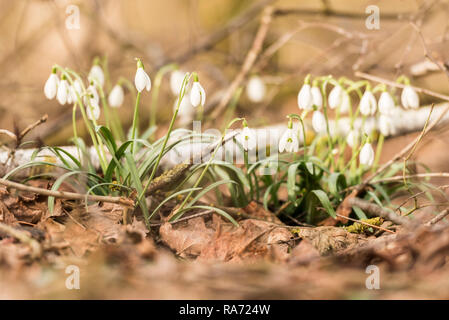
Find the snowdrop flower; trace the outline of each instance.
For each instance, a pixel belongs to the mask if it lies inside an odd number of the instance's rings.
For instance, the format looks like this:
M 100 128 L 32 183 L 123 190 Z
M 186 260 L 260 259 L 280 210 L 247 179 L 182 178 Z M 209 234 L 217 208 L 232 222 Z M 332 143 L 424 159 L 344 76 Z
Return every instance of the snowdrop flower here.
M 279 144 L 279 152 L 285 152 L 283 151 L 290 152 L 298 152 L 299 148 L 299 142 L 297 137 L 297 133 L 293 128 L 289 127 L 284 133 L 280 139 Z
M 99 104 L 100 98 L 99 100 L 99 95 L 96 88 L 92 83 L 86 90 L 87 94 L 88 95 L 84 97 L 84 102 L 87 106 L 89 100 L 92 101 L 92 100 Z
M 88 80 L 97 82 L 99 86 L 103 87 L 105 79 L 103 71 L 99 65 L 95 64 L 96 65 L 93 65 L 88 75 Z
M 311 91 L 313 103 L 318 109 L 322 108 L 323 102 L 322 94 L 321 93 L 320 88 L 316 86 L 312 86 Z
M 370 143 L 365 143 L 360 152 L 359 159 L 360 164 L 364 165 L 369 167 L 373 165 L 375 156 L 374 151 Z
M 172 92 L 175 96 L 178 96 L 181 90 L 182 86 L 186 73 L 182 71 L 178 70 L 174 70 L 171 74 L 170 79 L 170 88 Z
M 56 73 L 56 69 L 54 68 L 52 71 L 52 72 L 46 82 L 44 88 L 44 93 L 47 98 L 51 100 L 52 99 L 56 97 L 59 81 L 59 79 Z
M 62 105 L 66 104 L 68 99 L 69 93 L 69 85 L 67 81 L 65 76 L 63 75 L 61 80 L 59 83 L 57 91 L 56 97 L 59 103 Z
M 363 95 L 360 101 L 360 110 L 361 114 L 365 116 L 374 115 L 376 111 L 377 107 L 377 104 L 376 99 L 373 94 L 370 90 L 366 90 Z
M 293 121 L 291 117 L 289 117 L 289 121 L 287 127 L 287 129 L 283 134 L 279 141 L 279 152 L 285 152 L 283 151 L 292 152 L 297 152 L 299 149 L 299 141 L 297 136 L 297 132 L 293 128 Z
M 200 105 L 203 106 L 205 105 L 206 94 L 204 89 L 199 82 L 200 81 L 194 81 L 190 93 L 190 101 L 193 107 L 196 107 Z
M 308 110 L 312 110 L 313 108 L 313 97 L 310 84 L 306 83 L 302 86 L 302 87 L 298 93 L 297 100 L 298 105 L 299 109 Z
M 385 136 L 392 135 L 396 133 L 396 129 L 393 123 L 392 118 L 390 115 L 386 115 L 382 114 L 379 117 L 378 122 L 378 126 L 379 130 L 383 136 Z
M 190 100 L 189 94 L 187 93 L 183 98 L 179 107 L 178 113 L 179 123 L 181 125 L 186 125 L 190 122 L 191 122 L 194 116 L 195 112 L 195 108 L 191 105 Z M 178 103 L 178 99 L 176 99 L 174 105 L 173 104 L 173 109 L 175 112 Z
M 260 77 L 256 76 L 253 76 L 248 82 L 246 89 L 246 93 L 248 98 L 251 102 L 258 103 L 262 101 L 263 101 L 264 97 L 265 97 L 266 89 L 265 85 L 263 81 Z
M 88 119 L 93 120 L 91 121 L 97 120 L 99 119 L 100 113 L 100 108 L 97 102 L 95 102 L 92 98 L 90 101 L 90 105 L 87 105 L 86 110 L 86 112 Z
M 331 91 L 329 94 L 328 101 L 329 107 L 332 109 L 334 109 L 340 106 L 342 102 L 343 89 L 340 85 L 336 85 Z
M 123 104 L 124 100 L 124 92 L 122 86 L 118 84 L 116 84 L 111 91 L 108 97 L 108 102 L 111 107 L 117 108 L 121 106 Z
M 137 62 L 137 69 L 135 77 L 135 86 L 137 90 L 139 93 L 143 91 L 145 89 L 150 92 L 151 86 L 151 80 L 147 73 L 144 71 L 143 64 L 140 59 Z
M 327 127 L 325 118 L 322 112 L 317 110 L 315 111 L 314 112 L 312 118 L 312 126 L 314 130 L 318 133 L 323 133 L 325 132 Z
M 419 97 L 415 90 L 409 85 L 406 85 L 403 90 L 401 96 L 401 100 L 402 104 L 406 109 L 411 108 L 415 109 L 419 107 Z
M 340 108 L 340 113 L 347 113 L 351 107 L 351 102 L 349 94 L 345 91 L 343 91 L 342 94 L 342 98 Z
M 360 136 L 359 132 L 353 129 L 351 130 L 350 130 L 346 138 L 346 143 L 352 148 L 353 148 L 358 145 Z
M 395 103 L 392 97 L 389 92 L 385 91 L 383 91 L 381 95 L 378 103 L 379 111 L 382 114 L 391 114 L 391 113 L 395 107 Z
M 257 138 L 255 133 L 252 129 L 248 128 L 246 121 L 244 120 L 243 124 L 243 128 L 242 132 L 238 135 L 238 140 L 242 146 L 246 151 L 251 150 L 255 148 L 257 144 Z

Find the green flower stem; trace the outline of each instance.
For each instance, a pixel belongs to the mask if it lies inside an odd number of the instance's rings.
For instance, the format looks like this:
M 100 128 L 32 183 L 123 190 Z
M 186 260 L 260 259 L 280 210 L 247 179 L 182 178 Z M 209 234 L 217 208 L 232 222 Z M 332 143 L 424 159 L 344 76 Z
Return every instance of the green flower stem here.
M 202 171 L 199 177 L 193 186 L 191 191 L 189 193 L 185 198 L 177 210 L 178 212 L 182 212 L 181 211 L 189 200 L 193 193 L 196 187 L 197 188 L 198 187 L 207 171 L 212 163 L 218 150 L 219 150 L 222 145 L 227 130 L 224 130 L 224 131 L 221 137 L 221 143 L 218 144 L 206 165 Z M 228 124 L 227 129 L 229 129 L 235 122 L 240 121 L 246 121 L 242 118 L 235 118 Z M 171 220 L 176 220 L 182 216 L 182 214 L 178 215 L 174 215 Z
M 77 129 L 76 116 L 76 109 L 78 101 L 75 101 L 72 111 L 72 123 L 74 136 L 74 140 L 77 141 L 78 139 Z M 78 156 L 79 161 L 81 162 L 81 154 L 78 143 L 76 143 L 76 145 Z
M 99 145 L 97 141 L 98 137 L 93 130 L 85 112 L 81 98 L 78 92 L 76 92 L 77 99 L 84 121 L 92 140 L 95 149 L 99 158 L 101 169 L 106 173 L 107 163 L 103 154 L 104 150 L 100 151 Z M 55 68 L 59 69 L 61 73 L 65 75 L 69 81 L 70 85 L 73 85 L 73 81 L 70 75 L 71 74 L 78 79 L 81 85 L 83 92 L 87 91 L 81 79 L 77 73 L 69 69 L 65 69 L 55 64 Z
M 380 133 L 377 144 L 376 151 L 375 159 L 372 168 L 372 170 L 373 174 L 376 170 L 380 159 L 381 152 L 383 147 L 384 139 L 384 135 L 381 133 Z
M 299 120 L 300 123 L 302 128 L 303 138 L 303 144 L 304 152 L 303 157 L 305 162 L 306 158 L 306 152 L 307 148 L 306 141 L 306 132 L 303 120 L 303 118 L 305 118 L 308 112 L 306 109 L 305 112 L 304 110 L 301 116 L 300 116 L 296 114 L 289 114 L 287 117 L 290 119 L 295 119 Z
M 138 92 L 137 94 L 136 101 L 135 105 L 134 112 L 132 127 L 132 131 L 131 138 L 133 141 L 131 145 L 131 152 L 134 156 L 136 149 L 135 147 L 136 141 L 134 141 L 136 138 L 137 129 L 138 125 L 138 120 L 139 106 L 140 102 L 141 92 Z
M 154 177 L 165 149 L 174 125 L 181 103 L 181 102 L 184 97 L 186 90 L 187 83 L 190 79 L 190 75 L 186 74 L 183 81 L 176 108 L 172 118 L 166 135 L 162 145 L 161 150 L 157 158 L 154 166 L 150 176 L 146 184 L 141 193 L 138 197 L 137 202 L 138 203 L 142 200 L 148 188 Z
M 152 95 L 152 99 L 150 107 L 150 111 L 149 126 L 153 128 L 156 124 L 157 112 L 157 108 L 159 97 L 159 93 L 163 77 L 165 74 L 178 68 L 176 64 L 168 64 L 159 69 L 155 77 L 153 90 Z
M 332 153 L 333 147 L 333 143 L 332 138 L 330 132 L 328 117 L 327 112 L 327 99 L 323 99 L 323 112 L 325 117 L 327 134 L 328 134 L 328 145 L 329 147 L 328 156 L 329 161 L 330 159 L 331 167 L 334 167 L 334 161 Z M 330 79 L 331 79 L 329 75 L 327 78 L 325 78 L 321 85 L 321 90 L 323 97 L 326 97 L 326 86 Z

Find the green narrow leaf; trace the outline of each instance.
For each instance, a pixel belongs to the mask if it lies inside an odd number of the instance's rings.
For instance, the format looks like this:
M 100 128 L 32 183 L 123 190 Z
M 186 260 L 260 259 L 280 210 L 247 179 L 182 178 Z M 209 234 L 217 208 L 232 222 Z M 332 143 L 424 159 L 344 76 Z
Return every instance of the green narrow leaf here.
M 312 193 L 314 193 L 323 206 L 326 210 L 328 214 L 334 218 L 336 218 L 337 217 L 335 212 L 326 193 L 324 191 L 320 190 L 313 190 Z

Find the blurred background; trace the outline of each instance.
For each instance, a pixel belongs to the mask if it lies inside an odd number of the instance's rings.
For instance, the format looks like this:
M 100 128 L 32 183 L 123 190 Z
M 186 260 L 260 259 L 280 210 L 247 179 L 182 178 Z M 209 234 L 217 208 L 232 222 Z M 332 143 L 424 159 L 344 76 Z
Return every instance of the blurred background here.
M 393 80 L 402 73 L 410 76 L 413 84 L 442 93 L 448 93 L 448 79 L 445 73 L 426 64 L 422 42 L 411 22 L 418 26 L 433 57 L 442 63 L 447 61 L 448 49 L 448 1 L 388 0 L 383 1 L 345 0 L 167 0 L 163 1 L 149 0 L 15 0 L 0 0 L 0 128 L 11 130 L 25 127 L 47 113 L 50 119 L 31 134 L 50 144 L 66 144 L 71 136 L 71 106 L 61 106 L 54 100 L 48 101 L 43 94 L 43 87 L 53 64 L 70 67 L 86 77 L 96 56 L 106 58 L 111 81 L 105 85 L 108 91 L 121 76 L 133 80 L 135 71 L 135 56 L 142 59 L 152 80 L 159 68 L 169 63 L 177 62 L 182 70 L 198 72 L 208 98 L 205 113 L 211 115 L 211 126 L 218 118 L 214 110 L 222 101 L 224 93 L 241 71 L 256 40 L 264 10 L 269 4 L 273 10 L 256 59 L 245 73 L 240 84 L 244 86 L 251 75 L 256 74 L 263 78 L 268 91 L 263 101 L 254 104 L 243 94 L 236 107 L 236 112 L 249 118 L 254 127 L 284 121 L 287 113 L 297 111 L 296 96 L 306 74 L 344 76 L 355 79 L 354 71 L 358 70 Z M 167 75 L 163 80 L 158 109 L 158 125 L 162 126 L 171 115 L 175 97 L 169 93 L 169 80 Z M 366 27 L 367 9 L 372 4 L 380 9 L 380 30 L 370 30 Z M 127 92 L 125 104 L 119 111 L 126 127 L 132 122 L 133 96 Z M 151 94 L 143 94 L 141 124 L 147 124 Z M 71 26 L 77 17 L 79 9 L 79 28 Z M 423 95 L 422 103 L 433 102 Z

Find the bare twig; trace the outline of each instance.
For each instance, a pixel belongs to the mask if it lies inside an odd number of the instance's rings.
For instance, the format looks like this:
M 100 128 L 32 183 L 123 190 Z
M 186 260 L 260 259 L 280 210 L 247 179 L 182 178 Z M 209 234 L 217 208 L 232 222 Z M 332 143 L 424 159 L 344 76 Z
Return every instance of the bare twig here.
M 38 241 L 30 237 L 24 232 L 12 227 L 0 222 L 0 231 L 4 232 L 5 233 L 30 246 L 32 251 L 32 258 L 36 258 L 40 257 L 42 253 L 42 249 L 41 246 Z
M 31 124 L 28 126 L 23 130 L 20 133 L 17 140 L 20 142 L 28 133 L 41 124 L 46 122 L 48 118 L 48 115 L 46 114 L 43 116 L 38 120 L 35 123 Z
M 361 220 L 354 219 L 347 217 L 344 216 L 339 214 L 335 214 L 340 217 L 354 222 L 357 223 L 381 230 L 387 232 L 395 234 L 393 233 L 396 233 L 388 229 L 384 228 L 383 227 L 374 225 Z
M 357 71 L 356 73 L 355 71 L 355 76 L 369 80 L 381 83 L 384 83 L 390 86 L 398 88 L 403 88 L 406 86 L 403 84 L 401 84 L 387 79 L 372 75 L 362 72 Z M 413 89 L 417 92 L 425 94 L 442 100 L 449 101 L 449 96 L 445 95 L 423 88 L 412 86 Z
M 446 75 L 449 79 L 449 71 L 447 67 L 442 62 L 435 59 L 430 52 L 428 48 L 422 33 L 420 29 L 414 22 L 410 22 L 411 24 L 418 34 L 420 38 L 424 51 L 424 56 L 438 66 L 441 71 L 445 72 Z
M 449 209 L 446 209 L 444 210 L 436 216 L 426 223 L 426 226 L 431 226 L 442 220 L 448 215 L 449 215 Z
M 0 178 L 0 184 L 10 188 L 14 188 L 18 190 L 31 192 L 42 195 L 47 196 L 51 196 L 56 198 L 60 198 L 74 200 L 86 200 L 104 202 L 114 203 L 132 207 L 134 206 L 134 201 L 130 199 L 122 197 L 105 196 L 91 195 L 87 195 L 78 193 L 58 191 L 51 190 L 35 187 L 29 186 Z
M 216 108 L 213 110 L 212 117 L 218 116 L 228 104 L 237 89 L 243 82 L 253 66 L 262 48 L 262 46 L 267 34 L 269 26 L 272 20 L 273 7 L 268 5 L 264 10 L 259 28 L 253 42 L 252 46 L 247 55 L 240 71 L 236 77 L 230 85 L 226 90 L 222 98 Z
M 349 205 L 358 207 L 368 214 L 384 218 L 396 224 L 406 226 L 410 226 L 412 222 L 406 218 L 398 215 L 391 211 L 386 210 L 380 207 L 375 204 L 368 202 L 359 198 L 352 198 L 348 200 Z

